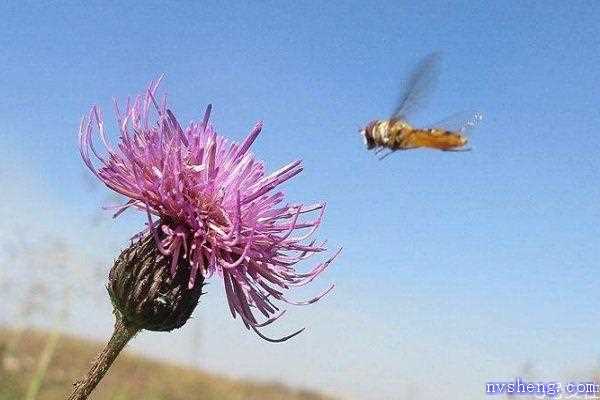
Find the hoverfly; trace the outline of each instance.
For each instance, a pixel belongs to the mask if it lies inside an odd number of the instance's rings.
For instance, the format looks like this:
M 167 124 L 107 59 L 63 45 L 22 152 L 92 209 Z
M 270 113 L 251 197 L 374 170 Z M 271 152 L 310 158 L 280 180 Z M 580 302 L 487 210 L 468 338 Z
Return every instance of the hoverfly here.
M 395 151 L 422 148 L 428 148 L 446 151 L 468 151 L 471 149 L 465 147 L 468 142 L 467 132 L 472 128 L 482 119 L 482 114 L 477 112 L 461 113 L 455 115 L 448 119 L 438 123 L 429 128 L 415 128 L 406 119 L 408 114 L 415 109 L 433 84 L 437 75 L 439 63 L 439 55 L 435 53 L 424 58 L 412 72 L 396 108 L 389 119 L 381 120 L 374 120 L 370 122 L 363 128 L 359 130 L 363 138 L 368 150 L 375 149 L 376 153 L 388 150 L 380 159 L 384 158 Z

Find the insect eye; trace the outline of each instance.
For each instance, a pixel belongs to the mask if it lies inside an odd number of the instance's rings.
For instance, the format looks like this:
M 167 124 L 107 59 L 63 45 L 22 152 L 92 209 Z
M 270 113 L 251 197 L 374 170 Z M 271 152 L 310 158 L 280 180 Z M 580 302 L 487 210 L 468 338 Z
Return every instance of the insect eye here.
M 366 133 L 364 130 L 362 131 L 361 132 L 363 140 L 363 143 L 366 145 L 368 145 L 368 139 L 366 135 Z

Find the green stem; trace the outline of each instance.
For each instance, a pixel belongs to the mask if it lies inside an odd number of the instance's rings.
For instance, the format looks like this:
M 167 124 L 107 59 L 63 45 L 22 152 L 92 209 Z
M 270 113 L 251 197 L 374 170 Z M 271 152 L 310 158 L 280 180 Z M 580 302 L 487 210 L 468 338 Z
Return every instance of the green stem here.
M 25 399 L 28 400 L 35 400 L 43 382 L 50 363 L 53 357 L 55 350 L 60 338 L 61 334 L 59 330 L 55 329 L 51 334 L 47 342 L 39 361 L 37 369 L 28 389 Z
M 68 307 L 69 301 L 68 291 L 66 288 L 64 305 L 55 322 L 53 330 L 48 338 L 41 355 L 33 378 L 29 385 L 25 399 L 26 400 L 35 400 L 41 388 L 50 364 L 56 351 L 57 346 L 61 336 L 60 327 L 64 325 L 68 317 Z

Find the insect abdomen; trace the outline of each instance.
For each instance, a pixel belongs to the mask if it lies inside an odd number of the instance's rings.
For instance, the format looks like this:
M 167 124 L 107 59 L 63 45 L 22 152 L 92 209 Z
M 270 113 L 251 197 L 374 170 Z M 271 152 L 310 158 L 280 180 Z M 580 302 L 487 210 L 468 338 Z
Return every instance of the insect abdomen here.
M 423 147 L 434 148 L 443 150 L 452 149 L 464 145 L 464 141 L 462 137 L 456 133 L 434 129 L 428 130 L 414 130 L 411 132 L 409 142 L 416 147 Z

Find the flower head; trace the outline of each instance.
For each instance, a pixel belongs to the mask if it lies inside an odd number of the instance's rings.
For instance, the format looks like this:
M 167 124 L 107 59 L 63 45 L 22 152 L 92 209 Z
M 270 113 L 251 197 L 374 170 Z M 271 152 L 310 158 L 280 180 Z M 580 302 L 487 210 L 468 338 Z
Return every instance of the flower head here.
M 301 161 L 294 161 L 270 174 L 266 174 L 264 165 L 248 150 L 261 132 L 262 123 L 258 123 L 241 143 L 234 143 L 217 134 L 209 120 L 211 108 L 209 104 L 202 121 L 192 122 L 187 128 L 182 127 L 164 98 L 159 102 L 155 96 L 160 79 L 151 84 L 145 93 L 128 102 L 123 112 L 115 105 L 120 138 L 116 148 L 110 142 L 100 110 L 95 105 L 82 122 L 79 135 L 81 156 L 89 169 L 109 188 L 130 199 L 115 212 L 115 217 L 131 206 L 148 215 L 148 226 L 139 236 L 153 235 L 159 252 L 171 259 L 171 274 L 175 275 L 177 268 L 190 268 L 188 287 L 194 287 L 199 278 L 209 278 L 215 273 L 222 278 L 232 316 L 240 315 L 245 326 L 267 340 L 278 341 L 289 339 L 303 330 L 276 340 L 267 338 L 257 330 L 283 315 L 275 300 L 295 304 L 307 304 L 315 302 L 331 290 L 333 286 L 318 296 L 303 302 L 294 302 L 283 296 L 286 290 L 308 284 L 323 271 L 339 253 L 313 267 L 309 272 L 300 273 L 295 268 L 296 263 L 326 249 L 323 244 L 310 239 L 321 223 L 326 204 L 305 205 L 284 203 L 284 192 L 275 189 L 302 171 Z M 96 150 L 92 140 L 96 133 L 106 149 L 106 156 Z M 258 322 L 257 313 L 264 315 L 264 321 Z

